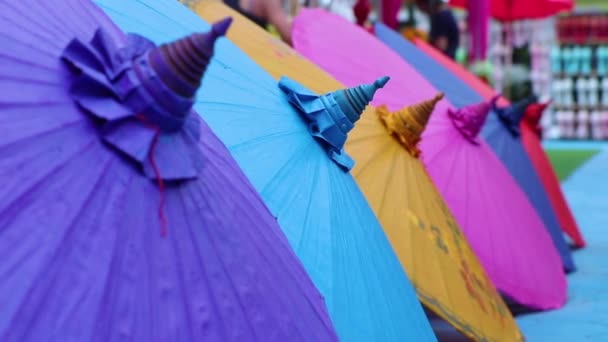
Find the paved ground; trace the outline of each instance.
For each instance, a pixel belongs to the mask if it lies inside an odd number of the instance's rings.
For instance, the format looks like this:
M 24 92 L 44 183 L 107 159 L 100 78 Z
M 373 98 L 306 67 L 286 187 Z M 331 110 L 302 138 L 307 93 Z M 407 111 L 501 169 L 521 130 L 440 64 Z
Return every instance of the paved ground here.
M 573 173 L 562 185 L 588 244 L 587 248 L 575 252 L 574 256 L 579 271 L 569 276 L 569 302 L 564 308 L 555 311 L 523 316 L 517 319 L 523 331 L 530 342 L 557 341 L 608 341 L 608 150 L 604 149 Z

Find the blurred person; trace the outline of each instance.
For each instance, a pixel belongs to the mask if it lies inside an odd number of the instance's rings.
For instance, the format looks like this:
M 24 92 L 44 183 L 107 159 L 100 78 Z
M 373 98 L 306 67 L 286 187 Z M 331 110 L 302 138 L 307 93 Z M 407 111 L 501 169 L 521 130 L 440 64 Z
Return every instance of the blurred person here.
M 448 4 L 441 0 L 415 0 L 417 7 L 423 12 L 428 15 L 430 23 L 429 42 L 435 47 L 454 60 L 456 59 L 456 53 L 459 47 L 460 33 L 457 21 L 453 13 Z
M 266 29 L 269 24 L 275 27 L 283 41 L 291 45 L 291 33 L 292 19 L 286 11 L 285 11 L 282 0 L 222 0 L 225 4 L 242 14 L 255 23 L 265 29 Z

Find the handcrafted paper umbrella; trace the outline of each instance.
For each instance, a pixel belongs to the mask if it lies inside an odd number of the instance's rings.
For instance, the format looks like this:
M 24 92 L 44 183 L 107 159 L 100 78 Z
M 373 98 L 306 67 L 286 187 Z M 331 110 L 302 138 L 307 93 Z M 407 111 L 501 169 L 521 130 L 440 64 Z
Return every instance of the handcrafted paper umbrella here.
M 320 93 L 325 93 L 343 88 L 341 84 L 314 64 L 310 62 L 290 47 L 229 7 L 218 1 L 194 1 L 190 0 L 189 7 L 204 20 L 212 22 L 228 16 L 233 17 L 233 23 L 227 37 L 260 66 L 277 80 L 283 75 L 299 81 L 315 92 Z
M 325 130 L 314 133 L 318 138 L 312 137 L 306 120 L 310 119 L 293 108 L 279 84 L 227 39 L 217 43 L 214 59 L 208 70 L 195 106 L 197 111 L 229 148 L 278 221 L 314 282 L 324 296 L 332 321 L 341 340 L 348 341 L 372 341 L 435 340 L 429 325 L 410 283 L 373 213 L 352 177 L 344 170 L 349 161 L 347 155 L 323 142 L 325 134 L 338 132 Z M 105 10 L 125 30 L 145 33 L 155 41 L 162 42 L 194 30 L 205 30 L 208 26 L 185 7 L 171 0 L 134 3 L 117 0 L 98 0 Z M 354 94 L 371 97 L 380 83 L 350 90 Z
M 458 64 L 440 54 L 437 50 L 420 41 L 416 43 L 417 47 L 441 65 L 434 64 L 431 66 L 427 59 L 420 55 L 420 51 L 410 48 L 406 41 L 404 45 L 401 40 L 390 38 L 395 36 L 385 28 L 377 27 L 377 36 L 390 46 L 402 45 L 403 51 L 402 55 L 415 67 L 427 76 L 428 80 L 437 88 L 443 90 L 456 105 L 469 103 L 473 98 L 471 88 L 487 100 L 491 99 L 494 95 L 494 90 Z M 543 107 L 532 106 L 531 111 L 528 115 L 534 116 L 531 127 L 521 123 L 520 128 L 523 145 L 549 197 L 553 210 L 557 216 L 561 228 L 572 240 L 577 247 L 583 247 L 585 242 L 561 189 L 560 183 L 550 162 L 540 142 L 540 137 L 535 133 Z M 499 106 L 506 106 L 510 103 L 503 98 Z M 542 110 L 536 114 L 532 112 Z M 459 81 L 455 80 L 454 75 Z
M 564 267 L 568 272 L 575 269 L 569 248 L 565 242 L 561 228 L 548 196 L 528 156 L 522 143 L 519 125 L 525 110 L 529 102 L 527 100 L 510 107 L 494 108 L 492 113 L 488 117 L 482 131 L 482 135 L 526 194 L 529 200 L 533 205 L 551 236 L 556 247 L 560 253 Z M 415 68 L 432 84 L 438 89 L 445 92 L 446 96 L 455 106 L 460 107 L 483 101 L 483 97 L 477 93 L 462 80 L 400 36 L 400 35 L 381 24 L 376 27 L 377 36 Z
M 142 36 L 125 36 L 92 2 L 80 0 L 55 2 L 41 0 L 34 2 L 0 2 L 0 176 L 4 179 L 0 203 L 0 304 L 0 341 L 203 341 L 269 341 L 337 341 L 322 300 L 277 224 L 222 143 L 192 110 L 193 95 L 213 53 L 214 40 L 228 28 L 229 20 L 216 24 L 209 34 L 195 34 L 160 48 Z
M 447 101 L 443 100 L 436 104 L 436 109 L 422 137 L 422 158 L 431 176 L 463 230 L 469 242 L 497 288 L 521 304 L 539 308 L 554 308 L 563 305 L 566 298 L 566 284 L 559 256 L 540 219 L 522 191 L 485 142 L 475 137 L 489 109 L 487 104 L 455 111 Z M 341 18 L 319 10 L 304 10 L 294 20 L 293 39 L 296 49 L 317 63 L 348 86 L 385 73 L 391 76 L 391 82 L 376 94 L 373 104 L 386 104 L 390 110 L 398 110 L 405 104 L 418 102 L 436 95 L 436 90 L 400 57 L 367 32 Z M 460 126 L 464 123 L 471 125 L 470 136 L 466 137 L 467 131 Z M 326 31 L 325 27 L 332 27 L 331 33 Z
M 376 210 L 387 233 L 405 268 L 414 271 L 409 273 L 422 301 L 473 338 L 481 339 L 502 334 L 510 341 L 517 340 L 519 332 L 513 320 L 485 274 L 435 188 L 426 174 L 420 161 L 405 151 L 403 146 L 393 139 L 379 119 L 376 110 L 369 106 L 361 120 L 356 123 L 346 147 L 356 161 L 354 172 L 359 183 L 375 209 L 384 208 L 382 212 Z M 250 24 L 242 18 L 235 17 L 235 22 L 228 36 L 243 43 L 241 47 L 277 79 L 284 73 L 294 77 L 308 88 L 321 89 L 321 94 L 344 87 L 319 68 L 302 58 L 283 58 L 284 54 L 269 54 L 263 55 L 256 53 L 258 46 L 244 43 L 252 40 L 263 42 L 265 33 L 249 30 Z M 208 19 L 215 19 L 230 12 L 222 11 L 225 6 L 209 6 L 210 2 L 204 2 L 196 7 L 197 13 Z M 424 115 L 430 114 L 428 105 L 413 106 L 411 112 L 422 115 L 420 120 L 424 121 Z M 398 164 L 406 166 L 408 172 L 390 172 L 393 158 L 400 160 Z M 409 212 L 408 221 L 399 216 L 392 216 L 393 212 Z M 378 193 L 386 190 L 391 199 L 385 199 Z M 448 250 L 445 244 L 456 245 L 458 250 Z M 294 52 L 287 51 L 286 56 L 296 56 Z M 388 144 L 392 149 L 380 152 Z M 447 279 L 444 283 L 438 282 L 439 278 Z M 363 164 L 368 165 L 361 171 Z M 372 160 L 375 156 L 381 158 Z
M 420 152 L 416 145 L 436 103 L 442 96 L 437 96 L 432 100 L 425 101 L 391 113 L 385 106 L 375 109 L 370 107 L 351 134 L 345 148 L 357 162 L 353 173 L 380 220 L 403 265 L 409 272 L 423 303 L 466 335 L 475 340 L 496 340 L 511 341 L 524 340 L 514 320 L 474 254 L 455 220 L 435 187 L 418 157 Z
M 575 267 L 569 248 L 565 241 L 561 228 L 548 196 L 536 171 L 524 148 L 521 138 L 520 124 L 524 115 L 526 107 L 533 102 L 536 98 L 529 98 L 507 107 L 494 107 L 494 113 L 488 119 L 483 129 L 482 134 L 527 195 L 530 202 L 534 205 L 550 233 L 562 259 L 563 266 L 566 271 L 574 271 Z
M 528 19 L 539 19 L 551 16 L 557 14 L 562 11 L 569 11 L 573 9 L 574 5 L 574 0 L 490 0 L 490 15 L 497 20 L 510 22 L 512 21 Z M 450 5 L 465 8 L 467 7 L 467 2 L 472 0 L 449 0 Z
M 527 107 L 524 121 L 521 125 L 521 138 L 524 146 L 538 174 L 543 185 L 549 196 L 552 205 L 558 217 L 560 225 L 577 247 L 584 247 L 586 243 L 579 229 L 573 214 L 567 202 L 564 197 L 559 181 L 549 159 L 540 142 L 542 131 L 539 124 L 542 114 L 545 109 L 547 104 L 534 104 Z

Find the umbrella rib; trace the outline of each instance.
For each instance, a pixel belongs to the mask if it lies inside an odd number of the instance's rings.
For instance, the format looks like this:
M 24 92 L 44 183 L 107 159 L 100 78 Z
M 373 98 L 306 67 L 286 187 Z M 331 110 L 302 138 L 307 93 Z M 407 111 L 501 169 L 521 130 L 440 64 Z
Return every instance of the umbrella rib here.
M 306 278 L 310 286 L 314 286 L 308 279 L 308 275 L 304 269 L 300 268 L 300 273 L 298 278 L 295 274 L 291 272 L 289 273 L 291 277 L 302 291 L 303 293 L 305 289 L 301 286 L 302 282 L 302 278 Z M 256 244 L 256 249 L 264 259 L 264 260 L 269 261 L 284 260 L 280 255 L 275 255 L 274 254 L 272 258 L 268 258 L 264 252 L 268 251 L 267 244 L 261 247 Z M 291 246 L 283 233 L 280 229 L 273 230 L 277 238 L 284 242 L 283 246 L 295 257 L 295 254 Z M 318 310 L 318 306 L 314 304 L 308 296 L 307 301 L 321 317 L 321 314 Z M 216 160 L 219 160 L 219 158 L 223 158 L 220 154 L 215 151 L 214 152 L 216 155 Z M 259 203 L 267 210 L 269 210 L 266 206 L 262 201 L 258 199 Z M 253 237 L 247 240 L 251 241 L 258 241 Z M 325 321 L 324 324 L 327 328 L 331 328 Z M 274 242 L 274 241 L 266 239 L 268 243 Z M 223 163 L 227 163 L 227 160 L 222 159 Z M 282 291 L 285 289 L 276 289 L 276 291 Z M 218 165 L 218 169 L 221 169 L 226 166 L 219 167 Z M 266 236 L 265 234 L 257 235 L 258 236 Z M 245 211 L 245 215 L 249 212 Z M 299 334 L 303 336 L 302 332 Z M 253 190 L 255 194 L 255 190 Z
M 217 264 L 220 268 L 226 279 L 232 295 L 240 308 L 243 315 L 246 315 L 245 305 L 242 302 L 241 298 L 237 295 L 238 293 L 234 284 L 233 280 L 227 267 L 222 259 L 218 257 L 218 263 Z M 221 255 L 216 243 L 216 239 L 210 232 L 206 237 L 210 247 L 214 251 L 205 251 L 205 253 L 211 253 L 215 255 Z M 201 204 L 204 204 L 208 208 L 212 207 L 208 198 L 201 189 L 196 189 L 199 193 L 197 197 L 199 198 Z M 248 319 L 245 319 L 247 326 L 252 334 L 255 336 L 255 330 Z M 203 260 L 204 258 L 199 248 L 197 248 L 200 260 Z M 202 211 L 198 213 L 199 221 L 204 221 L 202 217 Z M 218 217 L 213 213 L 214 218 L 219 222 L 222 218 Z M 211 282 L 207 280 L 206 284 L 210 284 Z M 215 308 L 218 307 L 216 302 Z M 219 178 L 212 178 L 217 180 Z M 212 288 L 209 285 L 208 288 Z
M 112 312 L 114 309 L 114 301 L 111 301 L 110 293 L 112 292 L 114 284 L 110 284 L 110 274 L 115 273 L 115 269 L 120 267 L 122 260 L 123 247 L 129 240 L 125 237 L 129 234 L 126 232 L 118 232 L 126 235 L 121 236 L 121 238 L 117 238 L 112 251 L 112 255 L 109 261 L 106 282 L 103 284 L 100 304 L 95 315 L 95 330 L 99 329 L 100 333 L 105 334 L 107 339 L 109 339 L 107 336 L 111 330 L 108 326 L 101 326 L 102 318 L 101 318 L 103 311 Z M 125 187 L 124 196 L 127 196 L 133 192 L 126 191 L 134 182 L 136 177 L 131 177 L 128 183 Z M 121 259 L 118 258 L 120 254 Z M 118 247 L 117 244 L 121 244 Z
M 87 195 L 83 206 L 76 211 L 70 221 L 66 226 L 64 231 L 57 246 L 61 245 L 61 242 L 67 239 L 69 232 L 75 228 L 74 226 L 80 216 L 84 211 L 84 209 L 92 199 L 93 194 L 95 187 L 103 177 L 99 177 L 91 188 Z M 51 284 L 55 282 L 56 278 L 60 272 L 52 272 L 46 279 L 46 289 L 45 293 L 51 292 Z M 57 262 L 58 254 L 60 249 L 56 247 L 52 255 L 46 262 L 46 266 L 50 266 Z M 11 319 L 12 322 L 21 315 L 23 311 L 31 307 L 22 302 L 17 311 Z M 41 283 L 37 281 L 33 281 L 31 285 L 28 289 L 23 299 L 24 302 L 31 296 L 35 290 L 35 284 Z M 46 271 L 49 271 L 50 267 L 42 267 L 35 278 L 40 279 Z M 42 296 L 38 303 L 37 307 L 43 307 L 45 302 L 49 296 Z M 100 164 L 103 166 L 99 169 L 107 169 L 111 163 L 111 158 L 107 158 L 106 162 Z M 24 330 L 22 338 L 24 340 L 30 330 Z M 32 326 L 34 317 L 30 317 L 28 326 Z M 87 154 L 83 153 L 81 154 L 76 154 L 75 157 L 87 156 Z M 93 144 L 89 144 L 85 150 L 93 146 Z M 6 334 L 10 334 L 10 330 L 7 330 Z M 57 170 L 63 169 L 63 167 L 59 167 Z M 64 166 L 68 163 L 65 163 L 61 166 Z M 40 183 L 35 184 L 40 185 Z
M 422 172 L 416 172 L 413 167 L 414 167 L 413 162 L 410 166 L 412 174 L 414 175 L 417 192 L 422 193 L 429 193 L 430 190 L 431 197 L 434 197 L 432 190 L 422 188 L 422 184 L 428 184 L 432 186 L 430 179 L 423 179 L 427 176 Z M 441 282 L 443 286 L 444 292 L 450 304 L 453 305 L 453 299 L 449 288 L 447 279 L 445 278 L 446 270 L 442 263 L 440 258 L 436 259 L 437 265 L 440 270 L 439 274 L 441 275 L 443 281 Z M 430 201 L 426 206 L 420 206 L 424 208 L 425 216 L 429 218 L 434 218 L 430 210 L 430 206 L 436 206 L 436 203 L 434 201 Z M 440 230 L 444 231 L 443 225 L 440 225 Z M 435 247 L 435 251 L 441 253 L 436 249 Z M 422 168 L 421 164 L 418 165 Z M 430 229 L 433 227 L 427 227 Z

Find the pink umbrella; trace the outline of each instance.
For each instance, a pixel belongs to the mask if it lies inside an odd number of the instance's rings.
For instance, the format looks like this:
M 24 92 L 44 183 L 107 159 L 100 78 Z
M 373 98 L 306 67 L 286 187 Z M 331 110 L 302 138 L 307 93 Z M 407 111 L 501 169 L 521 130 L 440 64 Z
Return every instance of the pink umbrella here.
M 497 288 L 520 304 L 540 309 L 556 308 L 564 304 L 566 297 L 566 283 L 559 256 L 542 222 L 518 185 L 484 141 L 476 136 L 487 115 L 489 104 L 483 104 L 455 111 L 448 101 L 444 100 L 436 105 L 435 113 L 425 131 L 421 146 L 423 153 L 422 157 L 429 173 L 456 217 L 468 239 Z M 383 75 L 389 75 L 392 79 L 385 87 L 376 93 L 373 104 L 378 105 L 386 104 L 392 111 L 431 97 L 438 93 L 432 86 L 398 55 L 367 32 L 343 19 L 322 10 L 302 10 L 293 22 L 293 45 L 301 53 L 315 62 L 339 80 L 349 86 L 367 82 Z

